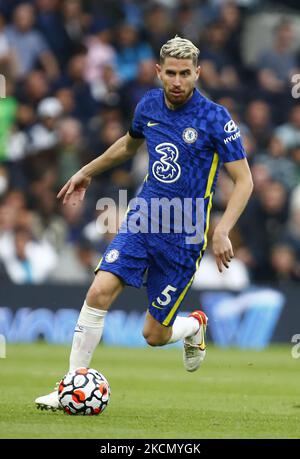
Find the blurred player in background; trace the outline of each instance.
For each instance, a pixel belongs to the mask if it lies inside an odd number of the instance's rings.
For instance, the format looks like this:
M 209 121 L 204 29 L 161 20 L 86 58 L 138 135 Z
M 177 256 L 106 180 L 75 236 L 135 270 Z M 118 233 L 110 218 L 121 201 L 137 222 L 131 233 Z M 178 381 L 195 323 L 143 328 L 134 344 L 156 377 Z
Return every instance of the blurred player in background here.
M 180 305 L 191 284 L 207 245 L 210 212 L 220 164 L 224 164 L 234 183 L 234 187 L 226 209 L 213 233 L 213 250 L 219 271 L 228 266 L 234 255 L 229 234 L 247 204 L 253 186 L 250 172 L 238 128 L 225 108 L 204 97 L 195 87 L 200 74 L 198 63 L 199 49 L 190 41 L 176 36 L 163 45 L 160 52 L 160 64 L 155 67 L 164 89 L 149 90 L 137 106 L 129 132 L 118 140 L 101 155 L 78 171 L 64 186 L 58 195 L 64 203 L 82 201 L 92 178 L 127 160 L 135 155 L 142 144 L 146 139 L 149 156 L 148 173 L 138 197 L 144 199 L 148 206 L 146 214 L 140 214 L 140 218 L 151 225 L 151 207 L 153 198 L 172 200 L 176 197 L 182 205 L 187 198 L 192 200 L 190 216 L 193 223 L 197 220 L 198 205 L 201 201 L 202 228 L 198 228 L 201 237 L 192 241 L 185 226 L 178 233 L 177 222 L 172 219 L 169 233 L 164 232 L 162 219 L 158 221 L 159 232 L 129 232 L 130 220 L 136 213 L 136 209 L 130 208 L 118 233 L 105 252 L 96 269 L 96 276 L 87 294 L 75 329 L 70 359 L 70 370 L 89 366 L 93 353 L 101 338 L 106 314 L 110 306 L 126 285 L 141 287 L 145 273 L 148 298 L 148 308 L 143 333 L 148 345 L 159 346 L 183 340 L 184 365 L 187 371 L 195 371 L 204 359 L 206 351 L 205 334 L 208 317 L 201 311 L 195 311 L 188 317 L 177 316 Z M 36 403 L 39 408 L 59 409 L 58 394 L 56 390 L 48 395 L 37 398 Z

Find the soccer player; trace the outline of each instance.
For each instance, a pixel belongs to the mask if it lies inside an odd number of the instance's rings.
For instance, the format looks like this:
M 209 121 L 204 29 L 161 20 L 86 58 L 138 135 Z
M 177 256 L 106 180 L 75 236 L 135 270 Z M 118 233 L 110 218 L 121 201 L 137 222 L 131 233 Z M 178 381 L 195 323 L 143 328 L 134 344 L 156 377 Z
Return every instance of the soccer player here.
M 101 338 L 106 314 L 111 304 L 126 285 L 141 287 L 145 273 L 148 297 L 148 309 L 142 334 L 150 346 L 161 346 L 183 339 L 184 364 L 187 371 L 195 371 L 204 359 L 206 351 L 205 336 L 207 317 L 202 311 L 195 311 L 188 317 L 177 316 L 178 309 L 191 284 L 207 245 L 207 237 L 212 200 L 220 165 L 224 164 L 234 183 L 234 187 L 226 209 L 213 234 L 213 249 L 219 271 L 228 267 L 233 254 L 229 233 L 244 209 L 252 191 L 252 180 L 238 128 L 225 108 L 204 97 L 195 87 L 201 68 L 197 65 L 199 50 L 191 41 L 176 36 L 161 47 L 160 64 L 156 66 L 157 74 L 164 88 L 149 90 L 137 105 L 129 132 L 118 140 L 101 155 L 72 176 L 57 195 L 65 204 L 71 199 L 81 201 L 93 177 L 133 157 L 146 139 L 149 156 L 149 169 L 139 196 L 150 208 L 154 198 L 174 200 L 182 204 L 187 197 L 192 200 L 191 211 L 180 210 L 194 222 L 200 208 L 203 231 L 198 230 L 200 237 L 193 240 L 186 238 L 190 233 L 186 226 L 179 231 L 176 218 L 170 218 L 170 232 L 164 231 L 162 219 L 155 220 L 151 212 L 139 215 L 144 222 L 158 223 L 159 232 L 125 231 L 137 209 L 129 209 L 118 233 L 107 249 L 96 269 L 95 278 L 87 294 L 75 329 L 70 358 L 70 370 L 89 366 L 93 353 Z M 59 409 L 57 390 L 48 395 L 37 398 L 36 403 L 39 408 Z

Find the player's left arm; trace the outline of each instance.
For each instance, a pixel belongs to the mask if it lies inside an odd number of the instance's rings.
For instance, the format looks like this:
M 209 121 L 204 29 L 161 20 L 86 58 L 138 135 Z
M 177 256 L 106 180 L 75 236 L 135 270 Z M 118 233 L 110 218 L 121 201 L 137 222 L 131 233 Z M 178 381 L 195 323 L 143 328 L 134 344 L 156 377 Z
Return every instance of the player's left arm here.
M 229 238 L 230 229 L 232 229 L 245 208 L 252 192 L 253 187 L 253 183 L 250 169 L 246 158 L 244 158 L 239 160 L 225 163 L 224 165 L 234 183 L 234 187 L 225 211 L 219 223 L 214 230 L 212 244 L 213 242 L 213 250 L 219 271 L 222 272 L 224 265 L 227 269 L 230 262 L 234 255 L 231 242 Z

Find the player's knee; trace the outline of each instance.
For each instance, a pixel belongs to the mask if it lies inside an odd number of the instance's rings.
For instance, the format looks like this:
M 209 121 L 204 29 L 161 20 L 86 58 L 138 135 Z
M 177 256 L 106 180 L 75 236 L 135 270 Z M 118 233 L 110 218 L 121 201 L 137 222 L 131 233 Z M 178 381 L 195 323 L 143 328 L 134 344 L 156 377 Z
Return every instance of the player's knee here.
M 95 283 L 93 284 L 92 284 L 87 294 L 86 301 L 89 306 L 102 309 L 107 310 L 111 304 L 112 292 L 103 285 L 99 285 Z
M 148 345 L 153 346 L 151 347 L 162 346 L 166 344 L 166 338 L 161 335 L 152 333 L 148 333 L 144 331 L 143 334 L 144 337 Z

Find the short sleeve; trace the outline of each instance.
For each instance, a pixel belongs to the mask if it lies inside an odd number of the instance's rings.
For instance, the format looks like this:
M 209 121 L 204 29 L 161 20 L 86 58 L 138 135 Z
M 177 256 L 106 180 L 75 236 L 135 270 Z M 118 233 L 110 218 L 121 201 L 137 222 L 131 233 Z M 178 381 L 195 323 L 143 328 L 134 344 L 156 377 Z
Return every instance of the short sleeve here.
M 241 137 L 241 133 L 238 127 L 231 117 L 228 111 L 222 106 L 218 106 L 218 107 L 213 125 L 212 136 L 212 141 L 222 163 L 230 162 L 242 159 L 246 157 L 246 152 L 245 152 Z
M 134 114 L 132 122 L 129 131 L 130 136 L 134 138 L 143 138 L 145 137 L 143 133 L 142 112 L 142 101 L 140 101 L 137 105 Z

